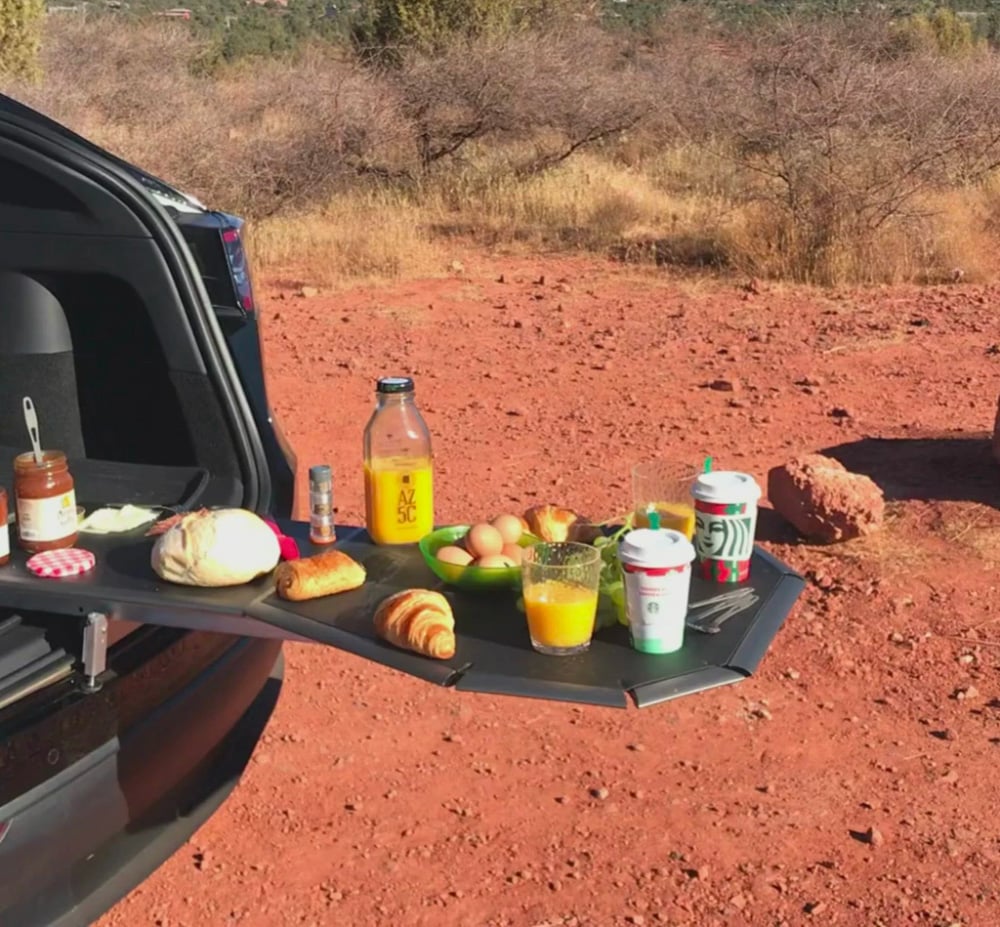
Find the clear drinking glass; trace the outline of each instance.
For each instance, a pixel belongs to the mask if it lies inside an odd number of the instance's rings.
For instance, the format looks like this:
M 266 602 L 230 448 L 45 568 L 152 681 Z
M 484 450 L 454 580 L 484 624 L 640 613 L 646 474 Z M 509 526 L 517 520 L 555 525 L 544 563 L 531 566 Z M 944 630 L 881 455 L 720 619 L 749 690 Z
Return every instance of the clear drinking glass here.
M 586 651 L 589 647 L 594 628 L 598 601 L 598 592 L 602 561 L 599 550 L 591 545 L 572 542 L 544 542 L 525 548 L 522 563 L 522 579 L 524 603 L 532 646 L 538 652 L 550 655 L 570 655 Z
M 662 460 L 652 460 L 634 465 L 632 469 L 633 511 L 633 527 L 638 528 L 652 527 L 649 515 L 655 510 L 659 519 L 658 527 L 679 531 L 690 541 L 695 531 L 695 517 L 691 486 L 701 471 L 695 466 L 681 462 Z

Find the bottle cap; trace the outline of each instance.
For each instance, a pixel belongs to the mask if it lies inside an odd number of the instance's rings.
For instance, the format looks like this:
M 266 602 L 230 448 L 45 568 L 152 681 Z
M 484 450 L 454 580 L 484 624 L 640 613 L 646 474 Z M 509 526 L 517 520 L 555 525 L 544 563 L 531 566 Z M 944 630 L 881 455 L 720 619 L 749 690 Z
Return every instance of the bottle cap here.
M 322 484 L 328 484 L 332 482 L 331 466 L 327 465 L 315 465 L 310 468 L 309 473 L 309 479 L 311 483 Z
M 406 392 L 412 392 L 414 389 L 414 380 L 410 377 L 386 377 L 378 379 L 377 383 L 376 392 L 383 394 L 394 394 Z

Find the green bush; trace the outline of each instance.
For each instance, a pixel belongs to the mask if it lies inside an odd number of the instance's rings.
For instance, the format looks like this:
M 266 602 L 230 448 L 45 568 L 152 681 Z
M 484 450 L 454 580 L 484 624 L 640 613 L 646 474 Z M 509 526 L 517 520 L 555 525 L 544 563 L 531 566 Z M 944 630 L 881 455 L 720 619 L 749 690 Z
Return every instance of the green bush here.
M 45 9 L 43 0 L 0 0 L 0 74 L 17 79 L 36 79 L 39 75 L 38 60 Z
M 398 63 L 402 50 L 407 48 L 429 53 L 440 52 L 459 39 L 501 38 L 525 28 L 543 25 L 551 27 L 570 18 L 597 18 L 597 7 L 588 0 L 368 0 L 355 13 L 352 29 L 353 39 L 364 55 Z
M 950 57 L 960 57 L 971 53 L 982 45 L 982 40 L 977 37 L 970 22 L 960 17 L 951 8 L 939 7 L 928 13 L 918 13 L 906 17 L 894 25 L 892 32 L 894 51 L 907 53 L 935 52 Z

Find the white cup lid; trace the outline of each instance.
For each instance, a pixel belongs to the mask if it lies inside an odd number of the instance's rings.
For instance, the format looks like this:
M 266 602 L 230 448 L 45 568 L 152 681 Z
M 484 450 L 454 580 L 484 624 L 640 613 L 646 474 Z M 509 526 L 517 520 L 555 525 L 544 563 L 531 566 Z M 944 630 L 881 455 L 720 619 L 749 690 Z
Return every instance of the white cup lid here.
M 637 529 L 626 534 L 620 543 L 619 556 L 622 562 L 634 566 L 648 568 L 667 568 L 685 565 L 693 561 L 695 556 L 694 548 L 683 533 L 668 529 L 655 530 L 651 529 Z
M 691 493 L 694 498 L 706 502 L 723 504 L 756 502 L 761 497 L 761 488 L 751 475 L 733 471 L 713 471 L 698 476 L 691 487 Z

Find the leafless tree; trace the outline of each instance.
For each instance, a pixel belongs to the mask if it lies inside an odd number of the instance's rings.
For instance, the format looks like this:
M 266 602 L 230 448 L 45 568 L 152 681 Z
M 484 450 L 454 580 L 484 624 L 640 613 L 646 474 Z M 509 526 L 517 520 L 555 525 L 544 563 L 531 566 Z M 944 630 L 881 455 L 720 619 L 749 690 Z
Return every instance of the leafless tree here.
M 644 110 L 632 68 L 612 39 L 591 26 L 459 42 L 433 56 L 410 53 L 396 77 L 406 112 L 413 123 L 423 169 L 456 154 L 471 141 L 488 138 L 500 143 L 525 140 L 537 141 L 533 153 L 515 167 L 519 174 L 538 172 L 559 163 L 584 146 L 595 144 L 636 124 Z

